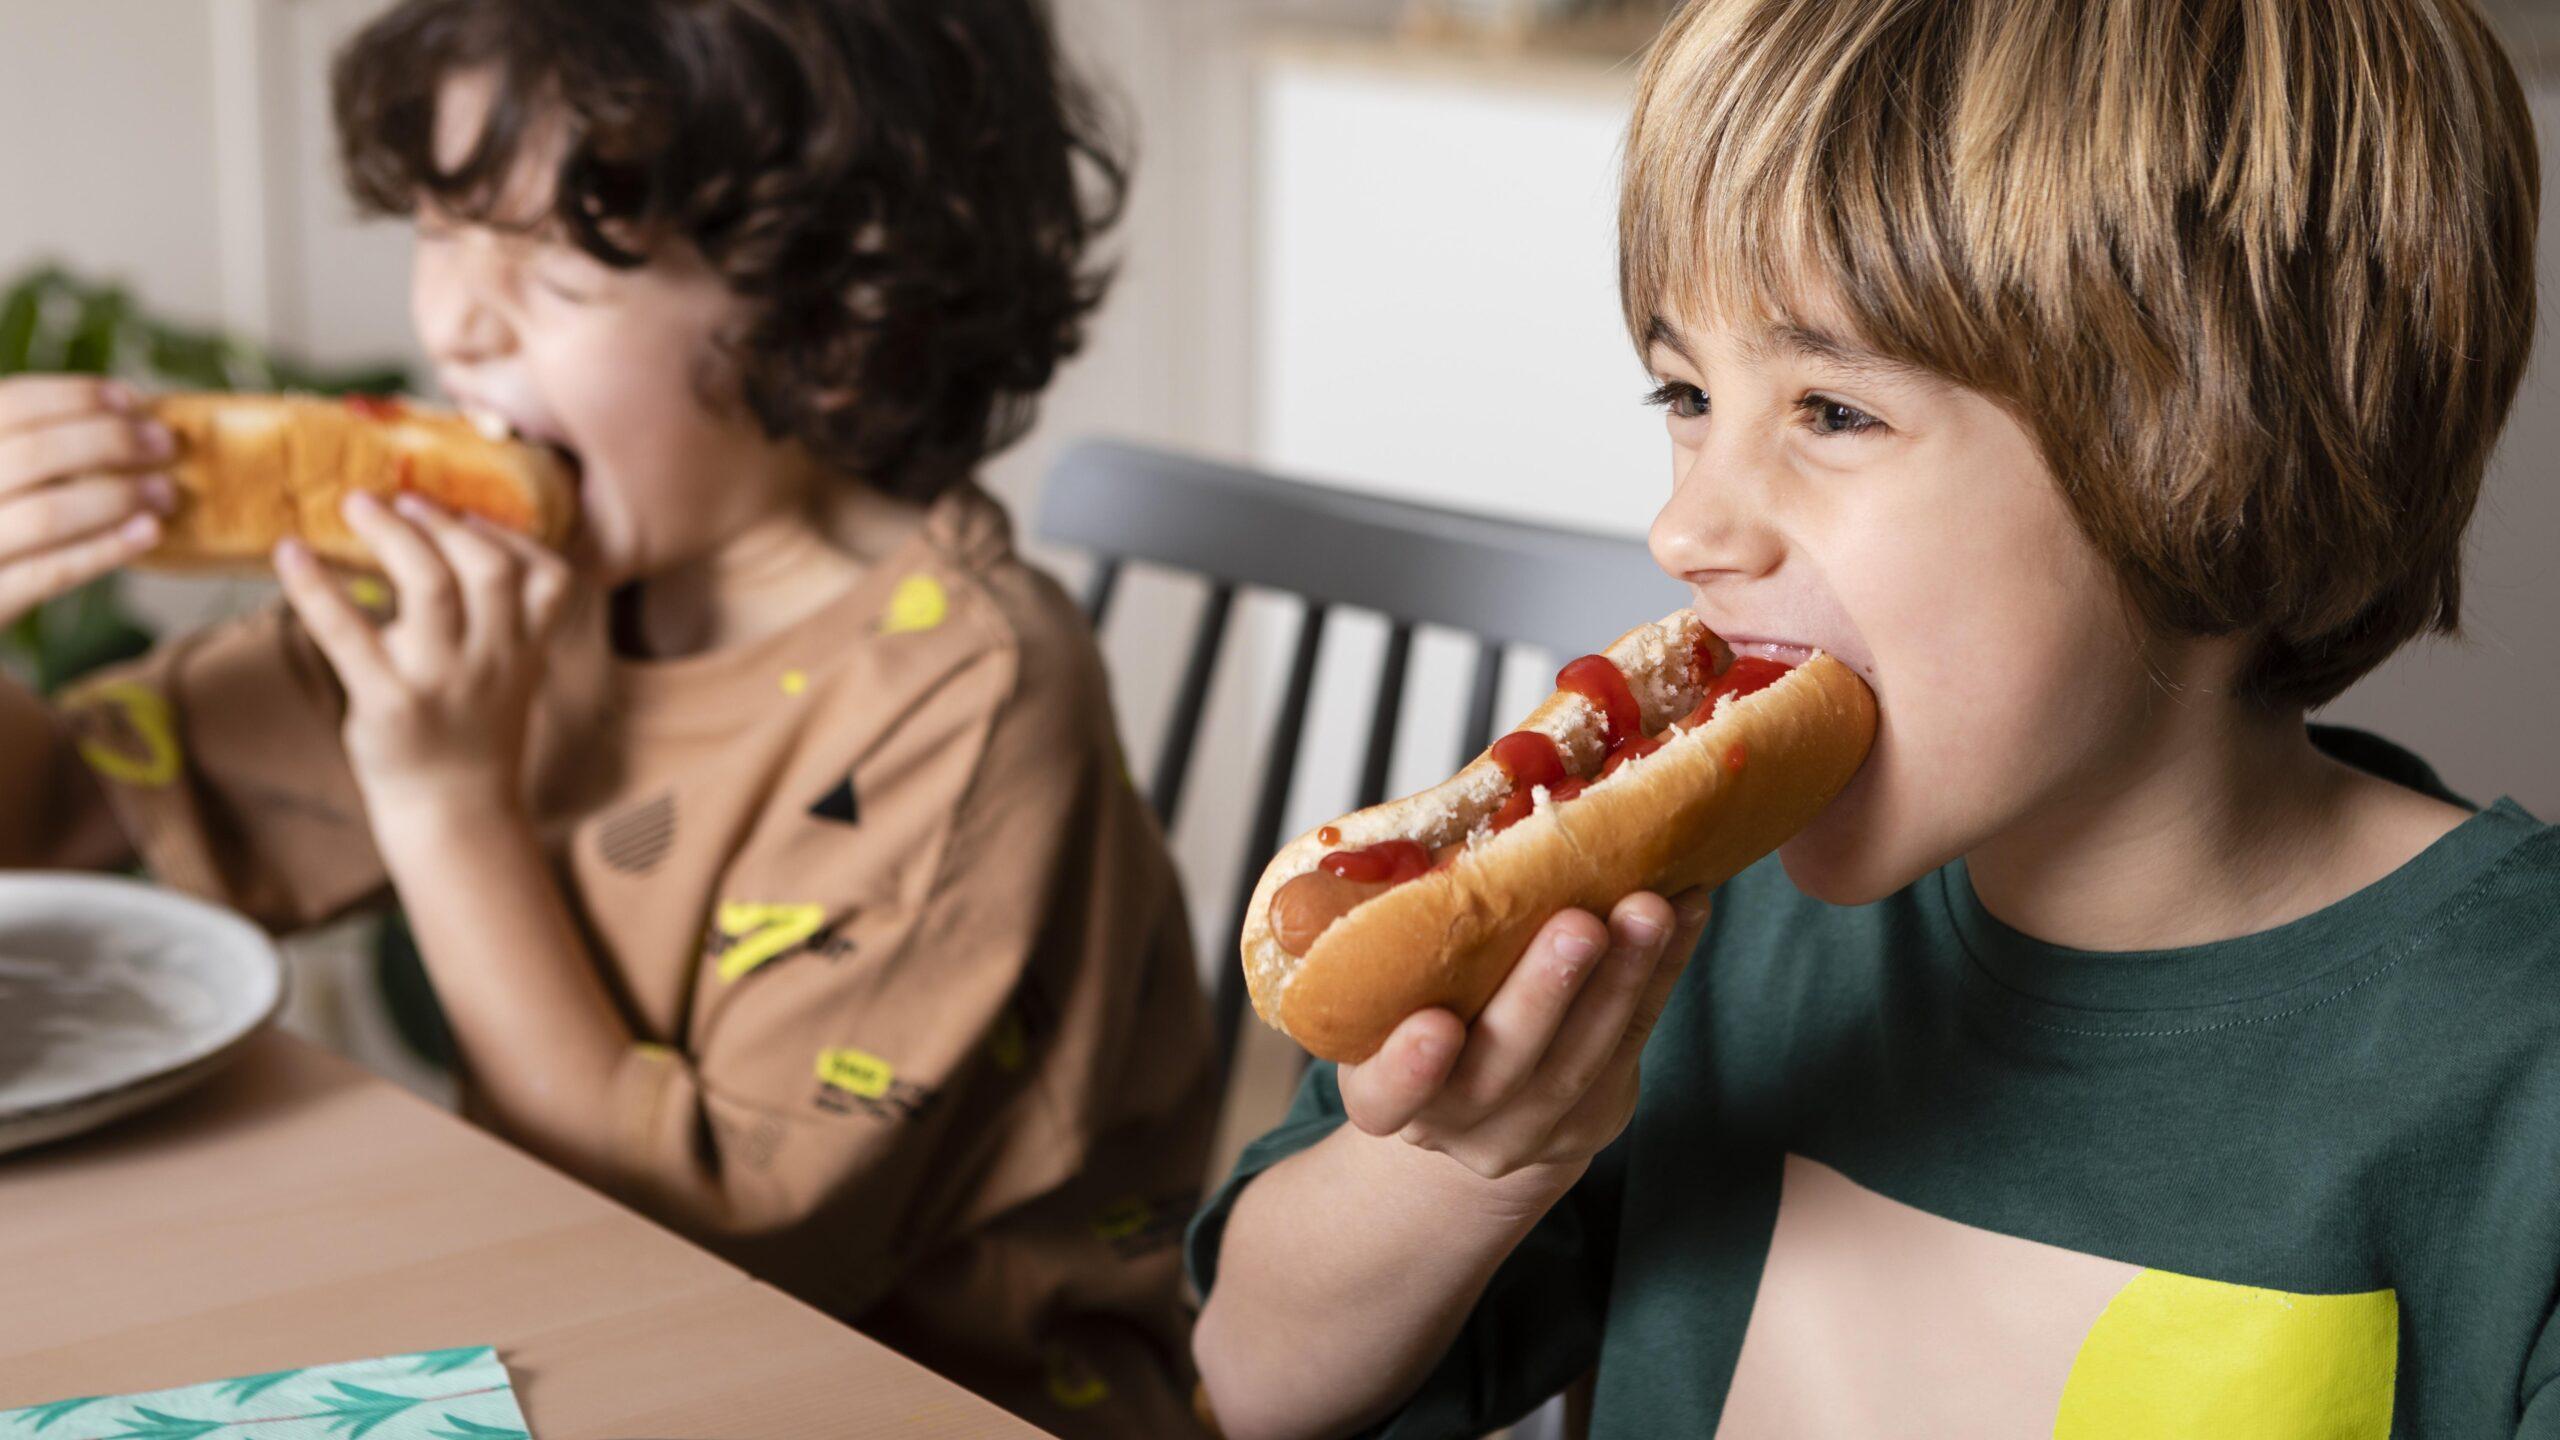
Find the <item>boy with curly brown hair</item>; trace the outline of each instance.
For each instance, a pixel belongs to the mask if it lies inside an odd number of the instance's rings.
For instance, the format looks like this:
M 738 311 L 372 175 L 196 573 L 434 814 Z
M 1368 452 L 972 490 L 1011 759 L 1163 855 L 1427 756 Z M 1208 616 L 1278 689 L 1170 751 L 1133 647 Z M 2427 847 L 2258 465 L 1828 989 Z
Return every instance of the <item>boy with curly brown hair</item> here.
M 371 209 L 415 219 L 414 321 L 442 388 L 467 411 L 562 451 L 579 474 L 584 529 L 567 559 L 412 502 L 349 508 L 391 581 L 388 614 L 361 607 L 298 546 L 276 555 L 290 607 L 180 640 L 48 711 L 17 689 L 0 692 L 0 782 L 36 802 L 0 818 L 0 864 L 148 864 L 159 877 L 293 930 L 396 894 L 453 1025 L 472 1111 L 530 1149 L 1060 1434 L 1178 1434 L 1191 1423 L 1175 1236 L 1204 1163 L 1212 1097 L 1206 1018 L 1163 838 L 1125 779 L 1097 652 L 1069 600 L 1013 553 L 1006 518 L 971 476 L 1016 435 L 1105 288 L 1086 250 L 1118 204 L 1123 178 L 1035 0 L 405 0 L 360 33 L 337 62 L 336 111 L 354 192 Z M 167 504 L 166 443 L 117 386 L 44 377 L 0 387 L 0 604 L 13 612 L 148 549 Z

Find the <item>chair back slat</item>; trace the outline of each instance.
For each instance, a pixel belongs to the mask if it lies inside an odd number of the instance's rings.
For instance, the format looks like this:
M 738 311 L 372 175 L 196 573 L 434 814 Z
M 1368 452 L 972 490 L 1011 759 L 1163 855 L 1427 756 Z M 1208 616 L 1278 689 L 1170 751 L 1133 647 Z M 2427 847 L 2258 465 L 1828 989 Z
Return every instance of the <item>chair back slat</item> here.
M 1215 585 L 1196 623 L 1193 641 L 1150 791 L 1151 801 L 1160 821 L 1169 828 L 1176 816 L 1234 599 L 1234 586 L 1226 584 Z
M 1097 556 L 1082 597 L 1081 604 L 1089 625 L 1098 633 L 1103 624 L 1121 572 L 1121 562 L 1115 557 L 1105 554 Z
M 1457 763 L 1461 768 L 1484 751 L 1491 741 L 1504 657 L 1504 646 L 1487 637 L 1479 643 L 1470 689 L 1470 695 Z
M 1372 721 L 1357 797 L 1358 806 L 1365 809 L 1386 799 L 1397 729 L 1401 720 L 1403 694 L 1412 638 L 1412 625 L 1399 621 L 1392 624 L 1380 668 Z
M 1252 892 L 1267 861 L 1280 844 L 1289 793 L 1294 781 L 1328 613 L 1327 605 L 1311 601 L 1302 616 L 1278 720 L 1237 883 L 1227 935 L 1241 934 Z M 1239 963 L 1221 966 L 1212 1001 L 1222 1076 L 1233 1055 L 1247 991 Z

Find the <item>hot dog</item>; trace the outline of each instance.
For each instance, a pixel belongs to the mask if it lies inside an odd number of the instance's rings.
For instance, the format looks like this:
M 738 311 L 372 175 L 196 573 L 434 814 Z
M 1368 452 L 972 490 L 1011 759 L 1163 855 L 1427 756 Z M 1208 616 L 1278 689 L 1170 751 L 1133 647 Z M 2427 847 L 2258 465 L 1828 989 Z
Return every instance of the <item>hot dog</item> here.
M 374 569 L 371 554 L 341 519 L 339 506 L 348 495 L 416 493 L 458 514 L 474 515 L 552 545 L 564 540 L 575 520 L 576 478 L 563 457 L 543 447 L 486 434 L 459 415 L 387 398 L 178 394 L 155 399 L 150 414 L 174 433 L 180 448 L 172 471 L 180 497 L 161 542 L 143 563 L 164 568 L 196 569 L 262 564 L 278 540 L 298 537 L 325 560 Z
M 1819 652 L 1735 653 L 1686 610 L 1626 633 L 1606 651 L 1564 666 L 1556 693 L 1456 775 L 1429 790 L 1351 814 L 1290 841 L 1263 872 L 1239 944 L 1256 1012 L 1322 1059 L 1363 1061 L 1407 1015 L 1436 1006 L 1473 1020 L 1545 921 L 1562 908 L 1605 909 L 1630 892 L 1719 885 L 1800 831 L 1854 776 L 1873 740 L 1877 716 L 1871 692 L 1843 663 Z

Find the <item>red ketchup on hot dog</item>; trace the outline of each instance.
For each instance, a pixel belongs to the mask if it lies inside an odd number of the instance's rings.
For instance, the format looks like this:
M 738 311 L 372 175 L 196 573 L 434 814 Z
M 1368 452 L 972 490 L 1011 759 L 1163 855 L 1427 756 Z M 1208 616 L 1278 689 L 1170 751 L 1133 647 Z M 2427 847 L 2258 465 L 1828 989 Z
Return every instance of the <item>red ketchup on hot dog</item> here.
M 1558 674 L 1556 688 L 1583 696 L 1602 720 L 1603 759 L 1592 777 L 1574 777 L 1554 739 L 1535 730 L 1514 731 L 1495 741 L 1487 753 L 1508 777 L 1509 795 L 1489 820 L 1489 829 L 1497 834 L 1532 814 L 1541 788 L 1550 804 L 1568 802 L 1593 782 L 1661 748 L 1667 736 L 1645 734 L 1640 705 L 1624 673 L 1605 655 L 1588 655 L 1570 662 Z M 1363 902 L 1452 862 L 1464 846 L 1456 842 L 1431 850 L 1412 840 L 1391 840 L 1358 849 L 1329 851 L 1312 871 L 1285 883 L 1274 896 L 1269 916 L 1275 940 L 1286 954 L 1303 956 L 1327 927 Z M 1701 703 L 1679 723 L 1684 728 L 1705 723 L 1725 696 L 1744 697 L 1768 686 L 1793 667 L 1758 655 L 1734 657 L 1712 633 L 1702 633 L 1693 656 L 1696 677 L 1706 684 Z M 1341 832 L 1329 825 L 1317 836 L 1323 843 L 1338 844 Z M 1726 763 L 1741 769 L 1739 747 Z

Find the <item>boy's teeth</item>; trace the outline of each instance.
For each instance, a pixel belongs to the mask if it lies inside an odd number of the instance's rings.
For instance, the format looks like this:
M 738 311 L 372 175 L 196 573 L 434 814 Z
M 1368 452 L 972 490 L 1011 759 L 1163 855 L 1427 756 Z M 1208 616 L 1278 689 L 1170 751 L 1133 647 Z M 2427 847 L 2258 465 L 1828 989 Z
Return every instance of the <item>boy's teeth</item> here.
M 1744 641 L 1735 643 L 1730 647 L 1736 657 L 1756 657 L 1775 661 L 1790 666 L 1804 664 L 1820 652 L 1819 648 L 1795 643 L 1767 641 Z
M 504 417 L 490 411 L 475 409 L 465 410 L 465 418 L 486 438 L 492 441 L 505 441 L 511 437 L 512 427 Z

